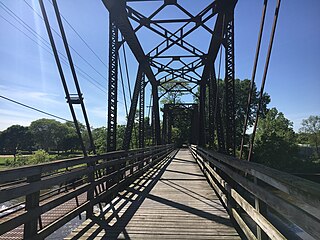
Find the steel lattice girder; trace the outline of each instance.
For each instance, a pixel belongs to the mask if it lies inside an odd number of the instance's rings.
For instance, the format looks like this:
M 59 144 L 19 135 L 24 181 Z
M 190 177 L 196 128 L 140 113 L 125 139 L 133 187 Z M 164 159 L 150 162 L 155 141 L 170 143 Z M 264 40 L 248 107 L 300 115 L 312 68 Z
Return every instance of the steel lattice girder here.
M 145 144 L 144 145 L 145 136 L 144 117 L 145 99 L 145 74 L 143 73 L 140 83 L 140 88 L 139 109 L 139 148 L 144 148 Z
M 117 118 L 117 110 L 118 76 L 118 29 L 114 20 L 116 15 L 110 14 L 109 19 L 109 65 L 108 88 L 108 117 L 107 122 L 108 120 L 107 137 L 107 151 L 116 151 L 116 140 Z
M 217 0 L 212 3 L 200 13 L 194 17 L 179 5 L 177 1 L 173 1 L 168 5 L 175 5 L 188 15 L 191 19 L 155 20 L 151 19 L 166 6 L 169 4 L 166 0 L 159 8 L 147 18 L 140 13 L 131 8 L 125 4 L 129 1 L 123 0 L 102 0 L 107 9 L 111 12 L 117 14 L 116 24 L 127 42 L 137 60 L 144 70 L 152 86 L 153 104 L 153 126 L 155 130 L 156 142 L 160 144 L 160 131 L 158 86 L 160 81 L 157 83 L 156 75 L 164 71 L 169 74 L 162 78 L 166 82 L 171 80 L 167 78 L 170 74 L 172 79 L 178 77 L 185 79 L 191 83 L 197 83 L 201 86 L 200 102 L 199 125 L 201 135 L 204 136 L 205 126 L 204 128 L 205 104 L 206 82 L 210 76 L 217 54 L 226 34 L 226 14 L 233 10 L 238 0 Z M 202 26 L 209 31 L 212 35 L 208 53 L 206 55 L 190 44 L 185 41 L 185 37 L 200 26 Z M 135 33 L 140 27 L 145 27 L 161 36 L 165 38 L 162 42 L 147 54 L 150 57 L 146 57 Z M 191 64 L 187 64 L 180 59 L 186 56 L 171 56 L 172 60 L 169 64 L 165 64 L 155 61 L 156 58 L 169 57 L 161 55 L 173 45 L 179 46 L 198 59 Z M 184 30 L 184 27 L 176 32 L 170 32 L 159 24 L 164 23 L 172 23 L 176 22 L 195 23 L 192 27 Z M 218 14 L 213 32 L 203 23 L 216 14 Z M 220 112 L 218 109 L 220 104 L 216 103 L 217 107 L 216 127 L 218 135 L 223 133 L 222 122 L 218 123 Z M 188 72 L 197 74 L 195 69 L 204 66 L 201 79 L 197 82 L 197 79 L 187 74 Z M 180 61 L 184 66 L 180 68 L 176 69 L 169 67 L 170 63 L 176 61 Z M 135 30 L 130 23 L 129 18 L 140 24 Z M 158 68 L 158 73 L 155 75 L 152 71 L 151 66 Z M 224 139 L 224 136 L 218 136 L 218 139 Z M 190 93 L 193 89 L 185 89 Z M 229 101 L 230 106 L 235 102 Z M 232 92 L 227 87 L 227 91 Z M 233 45 L 229 45 L 233 49 Z M 174 89 L 169 90 L 174 92 Z M 234 114 L 230 113 L 231 117 Z M 227 125 L 231 122 L 230 120 Z
M 172 128 L 174 124 L 175 117 L 180 116 L 184 116 L 187 120 L 191 120 L 191 127 L 195 127 L 195 121 L 199 120 L 197 118 L 198 104 L 190 103 L 181 103 L 179 104 L 164 104 L 163 113 L 163 126 L 164 144 L 170 144 L 172 140 Z M 192 131 L 193 138 L 197 139 L 197 133 L 193 132 Z M 196 129 L 192 128 L 193 131 Z
M 210 45 L 202 75 L 201 80 L 200 86 L 203 86 L 203 95 L 205 92 L 206 82 L 210 76 L 210 73 L 214 67 L 214 62 L 216 58 L 221 45 L 224 41 L 225 36 L 231 37 L 225 33 L 227 33 L 229 19 L 233 18 L 234 8 L 238 0 L 231 0 L 229 1 L 219 2 L 219 5 L 217 7 L 219 10 Z M 224 138 L 220 112 L 220 104 L 218 101 L 216 104 L 216 119 L 215 117 L 218 138 L 219 146 L 219 151 L 224 151 L 224 146 L 225 144 L 220 141 L 224 142 Z M 200 135 L 204 136 L 205 123 L 204 122 L 205 116 L 204 107 L 200 106 L 206 102 L 202 101 L 201 103 L 201 97 L 200 95 L 199 128 Z M 232 78 L 231 74 L 227 85 L 226 91 L 228 91 L 228 99 L 234 99 L 234 90 L 232 91 L 230 87 L 234 81 L 234 73 Z M 235 130 L 234 121 L 227 121 L 226 125 L 226 129 L 230 128 Z M 229 44 L 228 53 L 232 52 L 234 53 L 234 44 Z M 234 110 L 234 101 L 228 100 L 228 105 L 230 109 L 233 108 Z M 229 119 L 234 118 L 234 112 L 229 113 Z M 233 31 L 232 33 L 232 42 L 233 40 Z M 233 65 L 232 69 L 234 70 L 234 65 Z M 234 54 L 231 56 L 234 58 Z M 202 141 L 201 144 L 205 144 Z M 232 63 L 234 64 L 234 60 Z M 230 136 L 229 139 L 230 142 Z
M 116 25 L 121 32 L 125 39 L 132 52 L 146 75 L 152 86 L 153 104 L 154 123 L 155 131 L 155 136 L 156 144 L 161 144 L 160 127 L 159 107 L 158 94 L 158 84 L 150 66 L 148 59 L 144 52 L 138 39 L 127 17 L 127 14 L 125 6 L 126 5 L 124 0 L 102 0 L 103 3 L 108 10 L 111 15 L 113 14 L 117 17 L 114 19 Z
M 234 64 L 234 30 L 233 11 L 229 15 L 229 19 L 226 27 L 225 46 L 225 72 L 226 70 L 225 77 L 225 106 L 226 128 L 226 147 L 227 153 L 234 156 L 235 154 L 235 111 L 234 107 L 235 101 L 234 78 L 234 71 L 235 73 Z

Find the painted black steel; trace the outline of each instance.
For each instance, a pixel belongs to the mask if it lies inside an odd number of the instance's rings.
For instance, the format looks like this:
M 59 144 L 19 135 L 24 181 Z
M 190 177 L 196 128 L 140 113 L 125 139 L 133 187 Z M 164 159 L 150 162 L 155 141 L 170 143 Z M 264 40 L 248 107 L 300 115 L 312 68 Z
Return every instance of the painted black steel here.
M 145 120 L 144 115 L 145 117 L 145 75 L 143 72 L 142 77 L 140 83 L 140 92 L 139 97 L 140 95 L 139 102 L 139 130 L 138 134 L 139 142 L 139 148 L 144 148 L 145 146 L 145 125 L 144 127 Z
M 130 148 L 130 144 L 132 135 L 132 129 L 133 131 L 135 117 L 137 106 L 138 103 L 141 86 L 141 83 L 143 76 L 142 68 L 140 66 L 137 73 L 137 75 L 134 90 L 133 95 L 131 100 L 131 104 L 127 122 L 125 133 L 123 141 L 123 146 L 121 147 L 125 150 L 127 150 Z M 140 129 L 139 132 L 140 134 Z
M 233 8 L 231 12 L 230 14 L 229 12 L 226 18 L 228 21 L 226 25 L 225 42 L 225 101 L 225 107 L 226 141 L 226 150 L 229 155 L 235 156 L 235 147 L 236 143 L 235 134 L 236 131 L 235 126 L 235 90 L 234 83 L 235 79 L 234 75 L 235 71 L 234 56 L 234 29 Z
M 61 64 L 57 49 L 55 43 L 51 29 L 48 17 L 45 8 L 43 1 L 44 0 L 39 0 L 39 2 L 41 10 L 45 24 L 47 32 L 50 42 L 55 59 L 58 69 L 61 80 L 65 93 L 67 101 L 72 117 L 76 130 L 78 136 L 80 141 L 81 147 L 82 150 L 84 155 L 87 156 L 87 152 L 82 136 L 78 120 L 77 119 L 74 109 L 71 96 L 70 95 L 67 84 Z M 83 97 L 81 96 L 77 96 L 81 98 Z
M 109 19 L 109 60 L 108 93 L 108 107 L 107 130 L 107 151 L 115 151 L 117 148 L 116 142 L 117 132 L 117 106 L 118 84 L 118 46 L 119 48 L 118 39 L 118 29 L 115 23 L 116 14 L 110 12 Z
M 57 20 L 61 34 L 64 45 L 71 70 L 74 82 L 77 92 L 76 97 L 78 101 L 72 101 L 72 95 L 70 98 L 71 103 L 74 104 L 80 104 L 86 127 L 88 134 L 90 145 L 90 149 L 95 155 L 96 153 L 91 130 L 88 117 L 87 114 L 83 99 L 83 95 L 81 91 L 77 76 L 72 58 L 67 39 L 63 25 L 60 14 L 58 6 L 56 0 L 51 1 L 53 4 Z

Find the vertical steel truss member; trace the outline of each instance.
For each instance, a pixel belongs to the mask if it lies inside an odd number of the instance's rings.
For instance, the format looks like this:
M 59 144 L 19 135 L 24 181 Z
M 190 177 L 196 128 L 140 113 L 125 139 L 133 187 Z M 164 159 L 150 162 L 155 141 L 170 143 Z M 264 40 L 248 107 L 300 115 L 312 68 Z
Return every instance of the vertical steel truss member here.
M 234 63 L 234 23 L 233 10 L 228 13 L 228 15 L 226 18 L 227 22 L 226 26 L 225 41 L 224 45 L 225 47 L 225 105 L 225 109 L 226 125 L 225 123 L 226 131 L 226 149 L 227 153 L 234 156 L 235 154 L 235 110 L 234 106 L 235 102 L 234 77 L 235 70 Z
M 140 83 L 140 88 L 139 111 L 139 148 L 144 148 L 145 144 L 145 133 L 144 120 L 145 102 L 145 75 L 143 72 L 142 77 Z
M 225 140 L 223 128 L 222 122 L 221 109 L 221 103 L 218 90 L 217 92 L 216 90 L 216 94 L 214 105 L 215 105 L 215 111 L 214 115 L 216 132 L 217 132 L 218 147 L 218 151 L 221 153 L 225 153 Z M 216 83 L 216 88 L 217 90 L 218 84 L 218 83 Z M 216 79 L 215 77 L 214 79 Z
M 87 155 L 87 151 L 84 144 L 81 133 L 79 125 L 74 109 L 73 104 L 80 104 L 85 121 L 88 133 L 91 146 L 91 150 L 95 153 L 95 149 L 92 136 L 88 118 L 86 112 L 82 94 L 80 88 L 70 51 L 65 33 L 61 19 L 59 11 L 58 6 L 55 0 L 53 0 L 53 4 L 60 31 L 62 36 L 63 41 L 67 56 L 70 66 L 74 82 L 77 92 L 76 94 L 70 94 L 68 88 L 59 57 L 57 50 L 52 33 L 48 17 L 43 2 L 43 0 L 39 0 L 40 5 L 45 24 L 52 48 L 56 62 L 60 76 L 64 89 L 66 96 L 67 102 L 69 106 L 71 113 L 76 129 L 81 144 L 82 150 L 85 156 Z
M 108 10 L 111 16 L 113 14 L 117 17 L 114 20 L 125 39 L 133 54 L 139 63 L 139 65 L 143 67 L 143 71 L 146 75 L 152 86 L 153 102 L 154 125 L 155 127 L 155 136 L 156 144 L 161 144 L 160 119 L 159 115 L 158 88 L 158 84 L 155 76 L 152 70 L 148 59 L 142 48 L 142 47 L 128 18 L 126 8 L 126 1 L 122 0 L 102 0 L 103 3 Z
M 213 69 L 210 74 L 210 76 L 208 80 L 209 95 L 208 107 L 208 112 L 209 120 L 208 124 L 209 130 L 209 137 L 208 142 L 209 140 L 209 146 L 212 148 L 214 146 L 215 130 L 215 110 L 216 112 L 215 105 L 215 100 L 217 92 L 216 80 L 215 76 L 214 69 Z
M 192 136 L 191 143 L 196 144 L 197 144 L 199 136 L 198 125 L 199 127 L 198 119 L 199 121 L 198 114 L 198 106 L 196 103 L 193 107 L 193 111 L 191 127 L 192 134 L 191 134 Z
M 154 110 L 152 107 L 151 112 L 151 133 L 152 141 L 152 145 L 156 145 L 155 130 L 155 119 L 154 114 Z
M 167 138 L 168 121 L 168 109 L 167 111 L 168 106 L 169 105 L 165 104 L 163 110 L 163 121 L 162 134 L 162 138 L 163 144 L 167 144 L 168 143 Z
M 225 152 L 224 131 L 223 131 L 221 115 L 221 110 L 219 97 L 217 89 L 217 81 L 214 68 L 213 69 L 210 74 L 209 83 L 208 81 L 209 91 L 209 110 L 208 108 L 209 114 L 209 146 L 214 147 L 215 131 L 215 129 L 217 133 L 218 147 L 218 151 L 221 152 Z
M 113 18 L 117 17 L 111 12 L 109 15 L 109 59 L 108 94 L 108 103 L 107 136 L 107 151 L 116 151 L 116 139 L 117 117 L 117 103 L 118 81 L 118 46 L 119 48 L 118 39 L 118 29 Z
M 174 116 L 173 115 L 173 110 L 169 108 L 168 111 L 168 118 L 167 133 L 167 142 L 168 144 L 172 143 L 172 134 L 173 120 Z
M 143 75 L 142 68 L 139 66 L 136 79 L 133 95 L 131 100 L 131 104 L 128 118 L 124 137 L 123 142 L 123 146 L 121 147 L 125 150 L 128 150 L 130 146 L 131 136 L 132 138 L 132 132 L 134 124 L 134 120 L 136 112 L 138 100 L 139 98 L 139 93 L 141 92 L 141 88 Z M 140 135 L 140 128 L 139 130 L 139 137 Z
M 199 107 L 199 134 L 198 145 L 200 146 L 204 146 L 206 142 L 205 135 L 205 105 L 206 93 L 206 89 L 207 81 L 205 81 L 201 80 L 200 84 L 200 88 Z

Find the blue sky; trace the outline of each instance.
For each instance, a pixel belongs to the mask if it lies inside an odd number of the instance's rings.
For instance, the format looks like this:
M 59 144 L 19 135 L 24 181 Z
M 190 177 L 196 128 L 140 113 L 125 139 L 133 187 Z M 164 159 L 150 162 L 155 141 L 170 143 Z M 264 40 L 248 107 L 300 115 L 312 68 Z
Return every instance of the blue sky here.
M 51 49 L 45 43 L 48 39 L 44 24 L 37 13 L 41 14 L 37 0 L 0 0 L 0 95 L 4 96 L 62 117 L 71 119 L 70 113 L 64 98 L 63 90 Z M 272 99 L 270 107 L 276 107 L 285 114 L 287 118 L 294 122 L 294 129 L 298 131 L 302 119 L 306 118 L 310 115 L 320 115 L 320 82 L 318 70 L 320 66 L 320 32 L 319 28 L 320 20 L 320 1 L 316 0 L 301 1 L 297 0 L 283 0 L 281 8 L 265 90 L 270 94 Z M 87 47 L 68 25 L 64 23 L 69 43 L 73 48 L 72 52 L 91 125 L 98 127 L 106 125 L 107 83 L 108 37 L 108 13 L 100 0 L 91 1 L 85 0 L 62 0 L 58 1 L 61 13 L 94 51 L 98 58 Z M 239 0 L 235 11 L 236 76 L 241 79 L 250 78 L 251 74 L 258 32 L 263 0 Z M 29 125 L 31 121 L 47 116 L 14 104 L 0 98 L 0 131 L 14 124 Z M 260 85 L 276 0 L 269 0 L 266 29 L 264 33 L 264 37 L 256 81 Z M 207 52 L 210 35 L 204 31 L 200 31 L 188 39 L 188 40 Z M 149 51 L 153 45 L 161 40 L 145 30 L 138 31 L 138 37 L 142 40 L 145 52 Z M 208 4 L 209 0 L 198 1 L 178 0 L 180 4 L 195 14 Z M 127 47 L 126 52 L 128 56 L 130 83 L 133 87 L 137 68 L 137 64 Z M 161 3 L 157 1 L 149 4 L 142 3 L 131 4 L 134 8 L 139 9 L 147 15 Z M 124 102 L 121 88 L 119 94 L 119 123 L 123 124 L 125 120 Z M 48 0 L 44 0 L 53 28 L 58 29 L 55 23 L 51 5 Z M 176 9 L 170 7 L 164 10 L 158 17 L 177 16 Z M 70 88 L 73 89 L 69 67 L 63 65 Z M 11 14 L 10 10 L 25 22 L 32 30 L 25 28 L 23 23 Z M 62 41 L 55 35 L 56 42 L 59 49 L 63 53 Z M 213 28 L 213 20 L 207 25 Z M 128 99 L 128 85 L 125 91 Z M 78 111 L 79 120 L 82 121 L 81 115 Z

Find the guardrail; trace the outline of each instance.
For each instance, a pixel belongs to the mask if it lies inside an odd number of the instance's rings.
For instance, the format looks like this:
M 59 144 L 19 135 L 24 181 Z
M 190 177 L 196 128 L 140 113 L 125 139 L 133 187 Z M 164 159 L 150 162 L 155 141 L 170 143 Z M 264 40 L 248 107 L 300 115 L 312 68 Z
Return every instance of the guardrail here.
M 214 152 L 197 146 L 191 146 L 190 149 L 208 180 L 218 194 L 228 210 L 230 215 L 240 228 L 245 236 L 249 239 L 320 239 L 320 184 L 315 183 L 286 173 L 257 164 Z
M 116 193 L 145 171 L 149 167 L 163 159 L 174 149 L 174 145 L 162 145 L 137 150 L 111 152 L 103 155 L 83 157 L 57 161 L 36 165 L 0 171 L 0 203 L 5 203 L 8 207 L 0 210 L 1 221 L 0 222 L 0 235 L 7 234 L 18 227 L 22 228 L 20 237 L 26 239 L 43 239 L 62 226 L 85 211 L 88 218 L 93 214 L 93 207 L 100 204 L 101 208 L 101 202 L 110 202 Z M 64 212 L 61 213 L 61 206 L 65 205 Z M 73 200 L 73 204 L 66 205 Z

